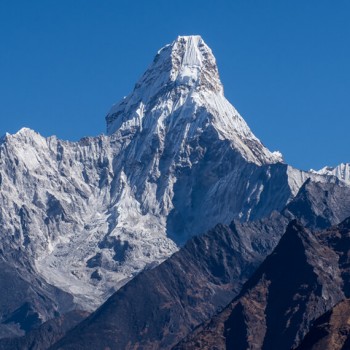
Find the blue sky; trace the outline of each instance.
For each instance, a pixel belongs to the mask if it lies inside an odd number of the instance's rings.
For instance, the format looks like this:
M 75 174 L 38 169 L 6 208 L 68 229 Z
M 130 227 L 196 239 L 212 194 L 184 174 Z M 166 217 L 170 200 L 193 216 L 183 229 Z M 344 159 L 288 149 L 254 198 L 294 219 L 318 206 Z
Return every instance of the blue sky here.
M 180 35 L 198 34 L 202 36 L 216 56 L 226 96 L 240 112 L 256 135 L 272 150 L 280 150 L 289 164 L 303 169 L 314 168 L 350 161 L 349 113 L 350 71 L 350 0 L 304 0 L 284 1 L 278 0 L 182 1 L 135 0 L 131 1 L 113 0 L 0 0 L 0 133 L 15 132 L 23 126 L 30 127 L 45 136 L 54 134 L 63 139 L 76 140 L 83 136 L 100 134 L 105 131 L 105 116 L 111 105 L 130 92 L 134 84 L 150 63 L 157 50 Z

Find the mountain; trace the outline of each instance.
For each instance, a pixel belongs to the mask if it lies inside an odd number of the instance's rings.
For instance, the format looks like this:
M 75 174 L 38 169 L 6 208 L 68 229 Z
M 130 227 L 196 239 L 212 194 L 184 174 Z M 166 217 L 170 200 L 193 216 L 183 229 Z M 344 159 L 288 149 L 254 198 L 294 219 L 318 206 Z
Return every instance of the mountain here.
M 240 294 L 221 312 L 206 323 L 199 327 L 176 347 L 176 349 L 211 349 L 215 348 L 220 349 L 290 349 L 298 346 L 310 329 L 313 322 L 327 311 L 331 309 L 339 302 L 349 296 L 350 287 L 348 254 L 350 246 L 350 218 L 340 224 L 326 230 L 312 233 L 295 221 L 291 222 L 274 251 L 266 259 L 255 273 L 245 284 Z
M 302 222 L 315 229 L 323 228 L 326 223 L 335 224 L 350 214 L 350 204 L 343 199 L 347 196 L 347 187 L 334 178 L 333 181 L 321 183 L 307 181 L 302 187 L 297 195 L 287 206 L 282 215 L 275 213 L 265 219 L 243 223 L 236 220 L 228 226 L 220 225 L 204 235 L 193 238 L 176 254 L 158 267 L 144 271 L 117 292 L 89 318 L 78 325 L 75 330 L 65 335 L 68 329 L 66 324 L 70 325 L 76 319 L 70 320 L 70 314 L 64 317 L 65 325 L 61 322 L 62 317 L 48 322 L 38 329 L 30 332 L 25 337 L 0 340 L 0 348 L 25 349 L 35 343 L 35 350 L 45 350 L 61 337 L 66 336 L 55 348 L 91 348 L 92 344 L 97 350 L 102 343 L 113 348 L 125 348 L 138 345 L 145 349 L 162 348 L 169 349 L 201 323 L 205 321 L 222 308 L 236 295 L 240 292 L 242 285 L 252 274 L 263 260 L 276 246 L 289 220 L 301 215 Z M 319 201 L 326 203 L 328 210 L 319 211 Z
M 84 138 L 77 142 L 68 142 L 53 137 L 45 138 L 30 129 L 24 128 L 14 135 L 6 134 L 0 141 L 0 243 L 1 255 L 8 266 L 16 266 L 18 257 L 27 261 L 33 278 L 38 278 L 74 297 L 74 303 L 81 309 L 92 311 L 123 285 L 145 268 L 154 267 L 175 252 L 191 237 L 207 231 L 219 223 L 228 224 L 234 219 L 244 221 L 262 218 L 282 209 L 296 194 L 304 181 L 310 177 L 315 180 L 328 181 L 329 176 L 303 172 L 284 164 L 279 152 L 270 152 L 252 133 L 242 118 L 225 98 L 214 56 L 202 39 L 197 36 L 183 36 L 161 49 L 130 95 L 114 106 L 107 116 L 107 135 Z

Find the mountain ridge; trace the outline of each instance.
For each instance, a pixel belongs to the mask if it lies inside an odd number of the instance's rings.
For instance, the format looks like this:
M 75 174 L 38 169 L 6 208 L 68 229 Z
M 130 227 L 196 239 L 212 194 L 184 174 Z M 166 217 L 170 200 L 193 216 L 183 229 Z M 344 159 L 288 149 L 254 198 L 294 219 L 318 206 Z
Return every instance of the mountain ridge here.
M 241 292 L 225 309 L 210 320 L 195 330 L 189 337 L 178 344 L 174 349 L 178 350 L 195 349 L 211 349 L 215 346 L 219 349 L 252 349 L 256 350 L 281 349 L 291 349 L 297 346 L 308 332 L 313 321 L 347 296 L 348 281 L 344 280 L 338 253 L 323 240 L 321 236 L 331 232 L 337 232 L 342 229 L 342 224 L 324 231 L 320 231 L 320 235 L 312 233 L 294 220 L 290 224 L 273 252 L 269 255 L 243 287 Z M 349 226 L 345 229 L 348 233 Z

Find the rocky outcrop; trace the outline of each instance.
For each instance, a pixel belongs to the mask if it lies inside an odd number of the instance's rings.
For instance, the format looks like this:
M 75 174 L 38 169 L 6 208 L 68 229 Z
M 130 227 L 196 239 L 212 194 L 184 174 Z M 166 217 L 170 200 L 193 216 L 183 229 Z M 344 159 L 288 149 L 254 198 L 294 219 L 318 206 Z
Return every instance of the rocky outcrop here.
M 317 319 L 313 324 L 310 330 L 301 343 L 295 350 L 346 350 L 350 348 L 350 300 L 347 299 L 337 304 L 337 305 Z

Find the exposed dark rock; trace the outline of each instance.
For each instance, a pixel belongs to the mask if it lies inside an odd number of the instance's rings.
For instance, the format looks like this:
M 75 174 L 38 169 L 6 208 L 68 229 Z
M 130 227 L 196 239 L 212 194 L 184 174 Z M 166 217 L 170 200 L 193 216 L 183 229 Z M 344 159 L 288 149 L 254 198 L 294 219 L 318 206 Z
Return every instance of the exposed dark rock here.
M 301 343 L 295 350 L 345 350 L 350 349 L 350 300 L 346 299 L 338 304 L 333 308 L 325 313 L 314 322 L 312 327 Z
M 306 227 L 312 229 L 324 229 L 340 223 L 346 218 L 350 216 L 350 187 L 335 177 L 327 182 L 316 182 L 309 180 L 306 181 L 300 189 L 297 195 L 287 206 L 283 212 L 284 215 L 289 218 L 296 218 Z
M 6 318 L 2 323 L 6 324 L 15 323 L 19 324 L 20 328 L 25 331 L 38 327 L 42 322 L 41 321 L 39 313 L 37 312 L 29 302 L 25 302 L 25 303 L 15 310 L 9 315 Z
M 100 281 L 102 280 L 102 276 L 99 270 L 98 269 L 96 270 L 91 274 L 91 278 L 96 280 Z
M 102 255 L 101 253 L 97 253 L 97 254 L 88 260 L 87 261 L 86 266 L 90 268 L 100 267 L 102 263 Z

